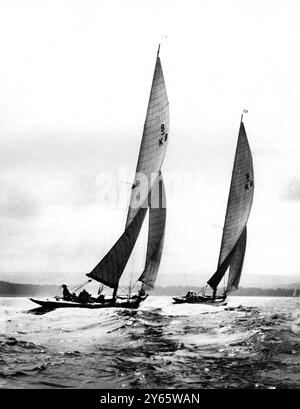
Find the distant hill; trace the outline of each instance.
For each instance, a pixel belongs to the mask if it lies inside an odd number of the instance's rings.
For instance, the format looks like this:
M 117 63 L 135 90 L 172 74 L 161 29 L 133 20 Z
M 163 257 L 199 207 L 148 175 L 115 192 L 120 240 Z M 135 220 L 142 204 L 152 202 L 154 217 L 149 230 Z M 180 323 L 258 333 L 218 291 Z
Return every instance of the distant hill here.
M 28 297 L 33 296 L 50 296 L 57 293 L 58 285 L 43 285 L 27 284 L 13 283 L 2 281 L 0 281 L 0 296 L 13 297 L 24 296 Z
M 250 287 L 248 288 L 240 287 L 239 290 L 234 292 L 229 295 L 234 296 L 278 296 L 289 297 L 293 295 L 295 288 L 300 288 L 300 283 L 297 287 L 289 288 L 262 288 Z M 154 295 L 167 295 L 171 296 L 178 295 L 185 295 L 189 291 L 193 291 L 198 292 L 200 287 L 192 286 L 186 286 L 182 287 L 174 286 L 169 286 L 167 287 L 156 287 L 151 294 Z
M 73 272 L 72 274 L 65 272 L 49 272 L 42 273 L 32 273 L 28 272 L 24 273 L 18 272 L 13 272 L 1 273 L 1 277 L 2 281 L 26 284 L 39 284 L 43 280 L 42 282 L 49 285 L 55 285 L 62 280 L 67 281 L 70 286 L 74 285 L 75 286 L 82 282 L 82 272 Z M 171 268 L 160 268 L 156 285 L 162 287 L 173 286 L 180 287 L 184 287 L 187 283 L 191 286 L 203 286 L 210 277 L 211 273 L 194 269 L 190 270 L 176 271 Z M 246 271 L 244 271 L 240 283 L 244 288 L 248 288 L 252 287 L 269 289 L 274 288 L 300 288 L 300 271 L 299 275 L 281 274 L 283 275 L 259 274 L 250 274 Z
M 13 283 L 2 281 L 0 281 L 0 297 L 16 297 L 45 296 L 53 296 L 56 294 L 59 287 L 58 285 L 45 285 L 27 284 Z M 300 289 L 300 283 L 287 288 L 266 288 L 250 287 L 248 288 L 242 287 L 237 291 L 231 295 L 238 296 L 292 296 L 295 288 Z M 183 295 L 190 291 L 199 291 L 199 287 L 195 286 L 157 286 L 151 294 L 159 296 L 167 295 L 168 296 Z

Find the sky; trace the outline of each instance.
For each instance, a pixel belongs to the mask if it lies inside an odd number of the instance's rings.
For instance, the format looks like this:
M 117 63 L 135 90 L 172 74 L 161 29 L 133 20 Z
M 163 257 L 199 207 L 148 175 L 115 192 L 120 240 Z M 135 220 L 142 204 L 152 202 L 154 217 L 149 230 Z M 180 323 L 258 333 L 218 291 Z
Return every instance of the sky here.
M 248 110 L 244 122 L 253 156 L 255 180 L 254 202 L 248 223 L 248 239 L 242 280 L 262 276 L 300 278 L 300 118 L 299 114 L 300 96 L 300 1 L 290 0 L 59 0 L 0 0 L 0 279 L 36 283 L 81 282 L 117 240 L 124 229 L 130 192 L 144 123 L 158 44 L 170 105 L 169 144 L 163 167 L 167 199 L 167 222 L 164 252 L 157 284 L 186 284 L 186 278 L 202 286 L 216 269 L 240 118 L 243 108 Z M 138 272 L 144 256 L 146 232 L 143 232 L 130 266 Z

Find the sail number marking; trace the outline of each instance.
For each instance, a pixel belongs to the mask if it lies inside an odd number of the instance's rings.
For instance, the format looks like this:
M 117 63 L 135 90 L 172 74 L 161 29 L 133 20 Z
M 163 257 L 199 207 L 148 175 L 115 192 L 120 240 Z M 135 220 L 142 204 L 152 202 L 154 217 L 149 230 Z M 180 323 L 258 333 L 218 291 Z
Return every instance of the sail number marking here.
M 251 181 L 250 174 L 248 173 L 246 173 L 246 179 L 245 190 L 249 190 L 250 188 L 254 186 L 254 183 L 252 179 Z
M 161 124 L 160 130 L 161 132 L 161 137 L 159 139 L 159 147 L 163 146 L 164 142 L 166 142 L 168 138 L 168 132 L 167 134 L 165 124 Z

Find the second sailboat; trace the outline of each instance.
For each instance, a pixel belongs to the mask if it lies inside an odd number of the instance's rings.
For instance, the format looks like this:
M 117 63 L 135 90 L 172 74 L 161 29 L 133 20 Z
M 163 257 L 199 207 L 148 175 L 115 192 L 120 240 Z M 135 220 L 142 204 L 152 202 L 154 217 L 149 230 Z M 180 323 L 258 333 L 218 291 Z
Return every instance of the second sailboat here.
M 247 229 L 247 223 L 252 205 L 254 189 L 254 177 L 252 157 L 243 121 L 243 116 L 242 114 L 239 132 L 236 150 L 229 194 L 221 244 L 217 269 L 207 283 L 212 289 L 212 295 L 206 295 L 205 290 L 200 293 L 189 291 L 184 297 L 173 297 L 174 303 L 195 303 L 218 304 L 224 303 L 228 293 L 238 288 L 242 270 L 246 247 Z M 217 288 L 229 267 L 229 271 L 227 285 L 223 294 L 217 295 Z

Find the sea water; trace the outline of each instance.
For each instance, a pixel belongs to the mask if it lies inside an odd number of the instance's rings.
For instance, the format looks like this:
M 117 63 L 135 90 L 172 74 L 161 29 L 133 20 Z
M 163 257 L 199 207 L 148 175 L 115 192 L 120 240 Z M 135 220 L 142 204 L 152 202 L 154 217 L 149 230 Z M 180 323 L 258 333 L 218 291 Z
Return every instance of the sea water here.
M 37 306 L 25 298 L 0 298 L 0 388 L 6 388 L 213 388 L 300 388 L 300 298 L 244 297 L 229 297 L 227 306 L 212 306 L 196 304 L 173 304 L 171 297 L 150 297 L 137 310 L 107 309 L 100 310 L 78 309 L 58 309 L 39 316 L 29 312 Z

